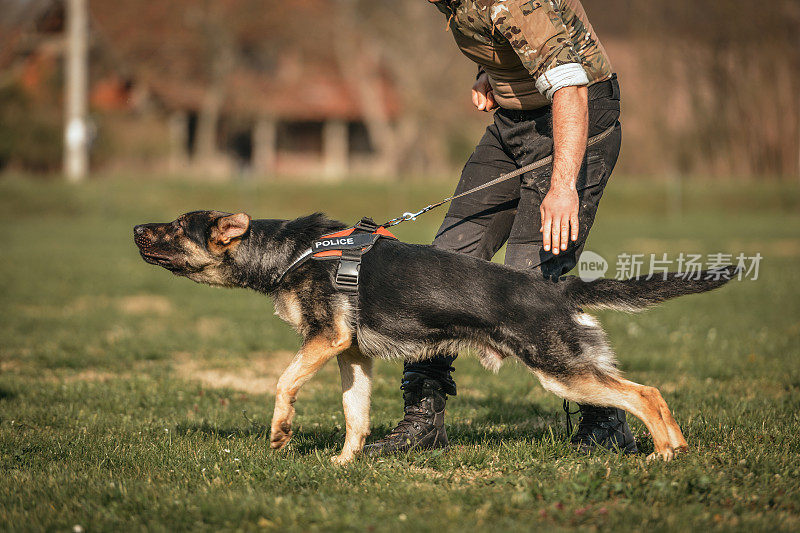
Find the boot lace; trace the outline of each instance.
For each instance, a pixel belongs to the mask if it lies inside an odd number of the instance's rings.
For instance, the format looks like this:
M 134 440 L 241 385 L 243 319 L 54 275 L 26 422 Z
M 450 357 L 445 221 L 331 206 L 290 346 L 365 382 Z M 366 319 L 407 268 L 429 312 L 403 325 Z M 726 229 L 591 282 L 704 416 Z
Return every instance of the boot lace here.
M 570 404 L 568 400 L 563 400 L 563 409 L 565 413 L 566 422 L 566 426 L 567 436 L 570 437 L 573 431 L 573 424 L 571 416 L 580 413 L 580 409 L 573 411 L 570 410 Z
M 404 416 L 397 426 L 381 439 L 376 442 L 380 443 L 384 443 L 396 440 L 397 438 L 411 433 L 411 429 L 417 425 L 421 425 L 430 424 L 430 419 L 431 413 L 422 405 L 422 401 L 425 396 L 424 390 L 416 386 L 414 390 L 407 390 L 406 386 L 410 383 L 404 383 L 400 387 L 403 391 L 404 405 Z
M 600 409 L 596 408 L 590 409 L 581 409 L 580 404 L 577 410 L 571 412 L 569 401 L 563 400 L 563 408 L 566 414 L 567 431 L 568 435 L 572 435 L 573 427 L 571 416 L 576 414 L 580 414 L 578 428 L 574 438 L 581 440 L 591 436 L 593 432 L 592 428 L 599 426 L 608 429 L 615 430 L 624 422 L 617 419 L 613 410 L 609 409 Z

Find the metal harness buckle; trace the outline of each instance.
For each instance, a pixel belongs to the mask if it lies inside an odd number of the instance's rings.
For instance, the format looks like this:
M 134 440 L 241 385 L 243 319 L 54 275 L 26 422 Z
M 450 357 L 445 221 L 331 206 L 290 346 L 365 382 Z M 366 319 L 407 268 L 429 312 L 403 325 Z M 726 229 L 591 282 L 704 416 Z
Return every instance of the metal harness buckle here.
M 341 258 L 338 265 L 335 280 L 335 287 L 341 291 L 350 294 L 357 294 L 358 290 L 359 273 L 361 261 L 361 250 L 343 250 Z
M 363 253 L 362 249 L 343 249 L 341 258 L 338 265 L 335 280 L 335 286 L 338 290 L 355 297 L 358 293 L 359 274 L 361 261 Z M 370 218 L 364 216 L 359 223 L 354 226 L 354 234 L 363 233 L 372 234 L 380 227 Z
M 352 232 L 337 237 L 325 236 L 313 242 L 311 248 L 306 250 L 281 273 L 275 284 L 279 284 L 283 281 L 287 274 L 309 259 L 339 259 L 334 280 L 335 288 L 351 296 L 357 296 L 361 258 L 363 254 L 370 249 L 379 238 L 385 238 L 396 239 L 391 233 L 378 231 L 381 227 L 370 218 L 364 218 L 352 228 Z M 341 250 L 341 256 L 335 256 L 315 257 L 315 253 L 328 252 L 332 250 Z M 350 242 L 342 243 L 342 239 Z

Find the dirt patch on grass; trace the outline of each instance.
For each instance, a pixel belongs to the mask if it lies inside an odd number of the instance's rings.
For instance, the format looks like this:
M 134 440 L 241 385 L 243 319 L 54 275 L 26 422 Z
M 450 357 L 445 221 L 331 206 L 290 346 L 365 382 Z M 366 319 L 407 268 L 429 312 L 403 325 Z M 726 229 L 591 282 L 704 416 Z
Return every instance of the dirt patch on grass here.
M 63 309 L 64 313 L 69 316 L 86 314 L 90 311 L 106 307 L 110 304 L 108 298 L 100 296 L 81 296 L 77 298 Z
M 113 373 L 105 371 L 91 370 L 85 370 L 72 374 L 52 376 L 52 380 L 66 383 L 81 382 L 99 382 L 104 383 L 114 379 L 121 379 L 130 377 L 130 374 L 126 373 Z
M 18 304 L 16 309 L 28 316 L 38 318 L 67 318 L 79 315 L 84 315 L 94 310 L 106 308 L 109 304 L 108 298 L 96 296 L 81 296 L 66 305 L 46 305 Z
M 123 312 L 129 314 L 154 314 L 165 315 L 171 312 L 173 309 L 171 302 L 166 298 L 162 296 L 146 294 L 134 295 L 121 298 L 116 302 L 117 307 Z
M 228 388 L 252 394 L 274 393 L 278 378 L 294 356 L 294 352 L 284 351 L 278 351 L 269 353 L 256 353 L 247 359 L 246 364 L 236 368 L 228 368 L 212 367 L 200 361 L 192 359 L 191 354 L 184 352 L 175 353 L 173 368 L 177 375 L 183 379 L 198 381 L 210 388 Z
M 197 321 L 195 326 L 198 334 L 202 338 L 206 339 L 218 336 L 226 329 L 232 327 L 230 321 L 220 317 L 200 317 Z
M 79 315 L 84 315 L 90 312 L 105 309 L 112 305 L 125 314 L 134 315 L 165 315 L 173 311 L 173 306 L 169 299 L 163 296 L 148 294 L 139 294 L 113 299 L 103 296 L 80 296 L 67 305 L 61 306 L 33 305 L 18 305 L 19 310 L 30 316 L 41 317 L 69 317 Z
M 46 370 L 37 370 L 35 374 L 28 371 L 19 377 L 25 380 L 34 382 L 56 384 L 66 384 L 86 382 L 99 383 L 104 383 L 118 379 L 129 379 L 134 375 L 129 372 L 113 372 L 88 369 L 79 371 L 65 370 L 61 369 L 57 370 Z M 28 370 L 23 368 L 13 370 Z
M 23 366 L 21 362 L 17 360 L 0 360 L 0 372 L 17 372 L 23 368 Z

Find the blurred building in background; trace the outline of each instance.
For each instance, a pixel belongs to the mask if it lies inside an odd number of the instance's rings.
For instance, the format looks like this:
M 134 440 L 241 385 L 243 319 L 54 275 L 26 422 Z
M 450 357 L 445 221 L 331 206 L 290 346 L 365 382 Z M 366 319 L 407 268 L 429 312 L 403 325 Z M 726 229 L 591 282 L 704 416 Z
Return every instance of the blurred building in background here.
M 245 173 L 260 175 L 297 174 L 336 178 L 349 174 L 386 174 L 368 130 L 364 108 L 336 61 L 334 51 L 304 57 L 302 50 L 289 48 L 272 57 L 259 55 L 260 43 L 236 42 L 247 49 L 232 50 L 233 42 L 259 38 L 260 31 L 270 32 L 269 24 L 251 25 L 251 17 L 271 18 L 268 13 L 247 11 L 227 19 L 190 1 L 176 2 L 172 9 L 134 0 L 121 9 L 115 2 L 90 2 L 92 28 L 90 101 L 99 129 L 95 131 L 99 164 L 122 169 L 147 167 L 179 173 L 195 172 L 223 176 Z M 20 98 L 46 107 L 58 99 L 58 83 L 63 71 L 65 12 L 63 0 L 17 2 L 14 27 L 6 34 L 1 67 L 14 78 Z M 375 65 L 375 92 L 384 120 L 391 124 L 399 118 L 399 99 L 387 73 Z M 29 159 L 47 161 L 35 167 L 49 168 L 56 156 L 34 153 L 19 164 L 30 169 Z M 324 13 L 311 9 L 309 15 L 324 17 Z
M 457 52 L 440 13 L 423 0 L 174 0 L 170 2 L 89 0 L 90 42 L 90 104 L 93 127 L 92 168 L 101 172 L 168 173 L 225 177 L 243 175 L 256 179 L 287 175 L 336 179 L 351 175 L 365 176 L 446 175 L 462 165 L 491 117 L 470 108 L 470 89 L 476 69 Z M 693 0 L 584 0 L 584 5 L 619 74 L 623 93 L 624 142 L 620 170 L 625 173 L 730 176 L 800 176 L 800 4 L 795 0 L 775 0 L 757 10 L 743 0 L 700 2 Z M 64 0 L 0 0 L 0 170 L 57 173 L 61 165 L 63 111 Z
M 339 179 L 349 174 L 370 175 L 385 173 L 368 131 L 363 110 L 340 72 L 323 63 L 312 63 L 295 56 L 282 58 L 276 68 L 267 73 L 256 70 L 238 69 L 228 73 L 224 93 L 218 96 L 177 77 L 166 77 L 150 81 L 144 90 L 149 104 L 158 106 L 160 115 L 168 122 L 169 140 L 169 170 L 178 173 L 197 171 L 216 175 L 249 174 L 264 176 L 285 175 L 315 176 L 324 179 Z M 397 120 L 399 109 L 394 88 L 385 76 L 381 76 L 378 91 L 389 122 Z M 118 106 L 127 91 L 123 87 L 140 87 L 137 82 L 114 79 L 115 94 L 118 98 L 112 105 Z M 93 93 L 92 101 L 99 105 L 99 91 L 103 85 L 97 84 Z

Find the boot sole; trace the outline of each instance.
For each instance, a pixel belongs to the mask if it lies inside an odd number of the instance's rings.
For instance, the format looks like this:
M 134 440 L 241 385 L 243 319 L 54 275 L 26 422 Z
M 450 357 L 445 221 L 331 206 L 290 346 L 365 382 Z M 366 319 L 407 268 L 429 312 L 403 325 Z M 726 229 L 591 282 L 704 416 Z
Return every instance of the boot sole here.
M 437 435 L 433 443 L 429 444 L 421 443 L 420 442 L 413 444 L 407 448 L 397 448 L 389 449 L 386 447 L 377 447 L 377 443 L 368 445 L 363 448 L 362 454 L 368 457 L 377 457 L 391 455 L 396 455 L 419 451 L 430 451 L 438 449 L 445 449 L 449 448 L 449 442 L 446 436 L 442 439 Z
M 635 455 L 640 453 L 638 447 L 635 442 L 630 443 L 624 447 L 606 447 L 599 444 L 575 443 L 570 442 L 570 446 L 576 451 L 585 455 L 589 455 L 595 452 L 600 451 L 614 453 L 621 453 L 624 455 Z

